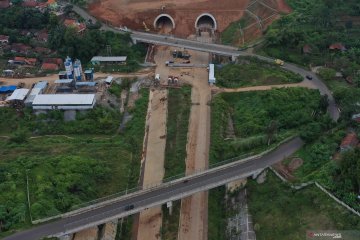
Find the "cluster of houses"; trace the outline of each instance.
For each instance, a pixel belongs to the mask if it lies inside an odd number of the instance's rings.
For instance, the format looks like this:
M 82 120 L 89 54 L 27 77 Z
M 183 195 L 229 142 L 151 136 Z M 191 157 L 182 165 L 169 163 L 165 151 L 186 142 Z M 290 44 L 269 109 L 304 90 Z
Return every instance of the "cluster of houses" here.
M 26 68 L 31 68 L 36 70 L 30 72 L 39 72 L 58 71 L 62 66 L 62 60 L 58 58 L 54 58 L 57 54 L 56 52 L 46 47 L 47 41 L 48 43 L 49 34 L 47 29 L 43 29 L 39 30 L 35 29 L 24 29 L 19 31 L 19 35 L 33 39 L 32 40 L 32 46 L 23 43 L 13 42 L 9 36 L 0 34 L 0 53 L 11 53 L 14 57 L 7 60 L 7 69 L 3 69 L 2 75 L 7 77 L 16 75 L 20 76 L 25 72 L 20 70 Z M 35 8 L 41 11 L 48 9 L 57 14 L 62 20 L 64 26 L 75 28 L 78 34 L 82 34 L 86 29 L 86 24 L 78 22 L 77 20 L 68 18 L 62 15 L 64 6 L 59 6 L 55 0 L 42 1 L 30 0 L 25 0 L 22 4 L 23 7 L 30 8 Z M 0 0 L 0 9 L 9 7 L 8 1 L 4 0 Z

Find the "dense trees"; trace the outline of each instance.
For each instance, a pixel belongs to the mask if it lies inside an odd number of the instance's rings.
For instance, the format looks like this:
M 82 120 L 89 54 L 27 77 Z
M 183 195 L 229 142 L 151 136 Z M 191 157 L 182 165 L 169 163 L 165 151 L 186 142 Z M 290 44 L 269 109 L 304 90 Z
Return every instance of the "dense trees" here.
M 301 88 L 290 88 L 286 89 L 276 89 L 267 91 L 236 93 L 222 93 L 214 98 L 212 104 L 212 108 L 211 162 L 220 161 L 252 151 L 258 148 L 266 148 L 269 144 L 277 142 L 297 132 L 307 137 L 309 141 L 316 139 L 323 131 L 331 126 L 331 121 L 324 111 L 325 105 L 326 97 L 321 97 L 318 91 Z M 227 138 L 227 133 L 229 126 L 229 118 L 233 124 L 236 139 L 223 141 Z
M 284 16 L 269 27 L 266 34 L 266 45 L 263 49 L 266 53 L 272 56 L 294 62 L 300 64 L 328 64 L 333 65 L 338 70 L 345 70 L 347 76 L 354 76 L 354 74 L 345 69 L 359 69 L 360 60 L 360 41 L 357 39 L 360 34 L 360 28 L 352 24 L 352 16 L 358 16 L 359 12 L 358 8 L 359 4 L 357 1 L 331 1 L 323 0 L 319 1 L 309 0 L 304 1 L 294 0 L 288 1 L 294 10 L 291 14 Z M 336 50 L 329 50 L 328 48 L 331 44 L 339 42 L 346 46 L 347 51 L 343 52 Z M 337 67 L 336 63 L 340 58 L 352 61 L 352 63 L 343 61 L 343 67 Z M 310 46 L 310 52 L 303 55 L 302 48 L 306 45 Z

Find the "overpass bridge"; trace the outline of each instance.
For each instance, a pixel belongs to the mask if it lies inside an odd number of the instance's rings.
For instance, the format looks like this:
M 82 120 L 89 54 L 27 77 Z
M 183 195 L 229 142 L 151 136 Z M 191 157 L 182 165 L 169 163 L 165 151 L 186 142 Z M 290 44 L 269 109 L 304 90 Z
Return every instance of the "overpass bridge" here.
M 128 31 L 131 33 L 131 37 L 135 43 L 140 42 L 148 43 L 156 45 L 161 45 L 170 46 L 192 50 L 206 52 L 219 55 L 224 56 L 232 57 L 234 59 L 239 56 L 245 54 L 234 47 L 230 46 L 223 45 L 210 43 L 206 43 L 197 41 L 180 38 L 168 35 L 164 35 L 148 33 L 141 32 L 135 31 Z
M 153 188 L 141 190 L 124 196 L 99 203 L 62 215 L 58 218 L 49 223 L 37 226 L 28 230 L 25 230 L 5 238 L 5 240 L 36 240 L 48 236 L 53 236 L 57 237 L 77 232 L 87 228 L 95 226 L 120 218 L 137 213 L 145 209 L 189 196 L 195 193 L 211 189 L 239 179 L 246 178 L 279 161 L 291 155 L 303 146 L 303 142 L 300 138 L 296 137 L 282 144 L 275 149 L 268 152 L 214 168 L 189 176 L 165 183 Z M 130 204 L 133 208 L 129 209 Z

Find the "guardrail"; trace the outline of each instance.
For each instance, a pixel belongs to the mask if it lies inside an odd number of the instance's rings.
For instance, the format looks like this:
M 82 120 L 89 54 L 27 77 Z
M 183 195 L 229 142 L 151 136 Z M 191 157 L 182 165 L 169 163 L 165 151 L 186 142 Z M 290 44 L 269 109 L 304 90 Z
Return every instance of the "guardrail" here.
M 277 149 L 281 145 L 294 139 L 295 137 L 293 136 L 285 139 L 271 148 L 261 153 L 256 155 L 250 156 L 249 155 L 254 153 L 249 153 L 220 162 L 210 165 L 208 170 L 199 169 L 194 171 L 191 175 L 180 174 L 164 179 L 162 183 L 151 184 L 146 186 L 141 187 L 141 186 L 130 189 L 123 191 L 101 198 L 86 202 L 82 204 L 76 205 L 72 207 L 73 210 L 69 212 L 45 218 L 34 220 L 31 222 L 34 224 L 42 223 L 56 219 L 63 218 L 79 214 L 90 210 L 108 205 L 113 203 L 117 201 L 123 200 L 161 188 L 169 187 L 186 179 L 192 179 L 200 176 L 206 174 L 211 173 L 217 171 L 221 169 L 230 168 L 238 164 L 257 159 Z M 130 212 L 127 212 L 128 215 Z

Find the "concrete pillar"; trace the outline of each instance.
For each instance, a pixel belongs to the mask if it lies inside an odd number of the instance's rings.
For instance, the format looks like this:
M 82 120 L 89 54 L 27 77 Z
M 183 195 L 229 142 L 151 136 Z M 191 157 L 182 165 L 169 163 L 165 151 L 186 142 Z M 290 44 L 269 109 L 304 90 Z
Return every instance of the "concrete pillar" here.
M 231 55 L 231 61 L 234 62 L 236 61 L 237 57 L 233 55 L 232 57 Z
M 59 237 L 59 240 L 70 240 L 74 237 L 73 236 L 72 234 L 69 234 Z
M 169 210 L 169 215 L 172 215 L 173 206 L 172 201 L 168 202 L 167 203 L 167 207 Z

